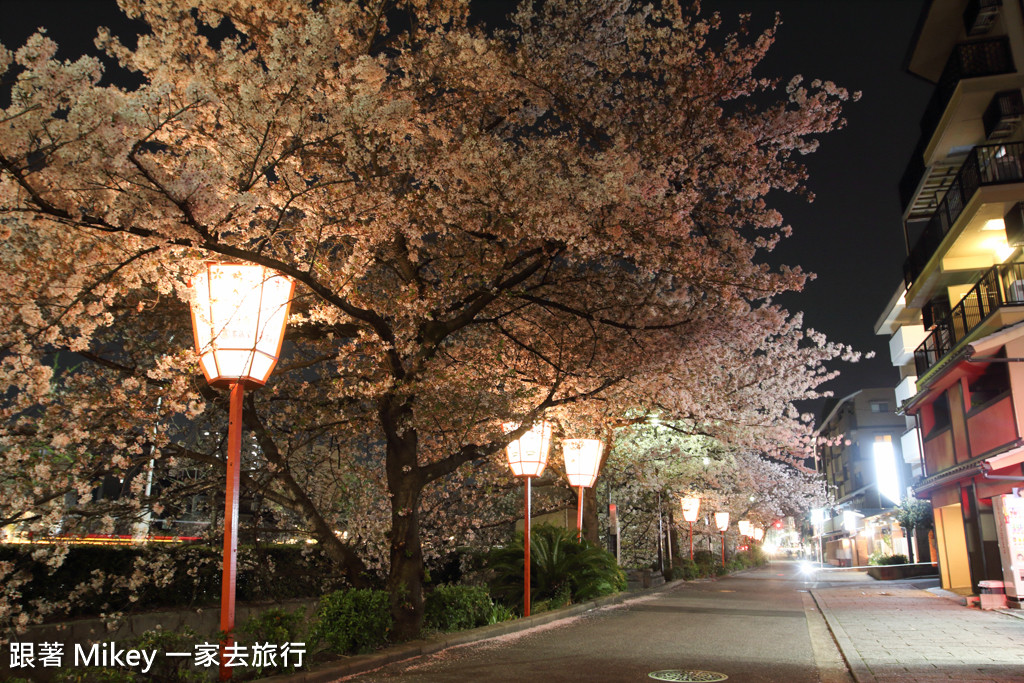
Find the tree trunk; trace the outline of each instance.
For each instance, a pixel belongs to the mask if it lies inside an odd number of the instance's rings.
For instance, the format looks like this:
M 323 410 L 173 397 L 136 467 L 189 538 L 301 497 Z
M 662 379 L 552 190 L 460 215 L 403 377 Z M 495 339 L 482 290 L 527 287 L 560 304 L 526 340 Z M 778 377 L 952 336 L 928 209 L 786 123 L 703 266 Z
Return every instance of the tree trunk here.
M 587 489 L 584 497 L 583 514 L 583 536 L 585 540 L 595 545 L 599 545 L 599 529 L 597 495 L 597 486 Z
M 669 546 L 671 554 L 670 562 L 674 568 L 677 564 L 677 559 L 682 558 L 684 555 L 680 546 L 678 530 L 675 523 L 674 516 L 674 510 L 670 504 L 668 514 L 668 530 Z M 688 547 L 685 556 L 688 557 Z
M 389 492 L 391 496 L 392 525 L 390 532 L 390 567 L 387 583 L 394 626 L 393 637 L 399 641 L 412 639 L 418 636 L 423 620 L 424 561 L 419 528 L 419 502 L 424 483 L 422 474 L 417 465 L 418 438 L 415 430 L 407 426 L 400 432 L 399 425 L 408 425 L 413 417 L 409 404 L 395 405 L 391 397 L 384 397 L 379 408 L 379 417 L 387 442 L 386 468 Z
M 392 489 L 392 527 L 390 537 L 390 570 L 387 582 L 393 619 L 395 639 L 400 641 L 413 639 L 418 636 L 423 620 L 423 595 L 424 561 L 419 534 L 419 507 L 420 487 L 405 480 L 397 490 Z

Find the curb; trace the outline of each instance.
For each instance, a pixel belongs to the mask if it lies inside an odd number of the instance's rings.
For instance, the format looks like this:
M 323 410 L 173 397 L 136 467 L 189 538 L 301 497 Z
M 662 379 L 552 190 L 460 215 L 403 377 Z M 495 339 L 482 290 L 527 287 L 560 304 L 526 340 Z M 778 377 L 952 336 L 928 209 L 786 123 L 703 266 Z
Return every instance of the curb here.
M 688 582 L 681 580 L 674 580 L 657 586 L 637 591 L 623 592 L 540 614 L 467 630 L 399 644 L 371 654 L 352 656 L 340 661 L 331 662 L 316 670 L 292 674 L 281 674 L 267 678 L 259 679 L 259 683 L 330 683 L 345 677 L 367 672 L 400 661 L 438 652 L 448 648 L 482 641 L 554 622 L 585 613 L 598 608 L 630 601 L 636 598 L 677 587 Z
M 866 664 L 860 656 L 852 640 L 837 620 L 824 600 L 820 598 L 816 589 L 811 589 L 810 594 L 827 624 L 851 675 L 857 683 L 877 683 L 875 678 Z

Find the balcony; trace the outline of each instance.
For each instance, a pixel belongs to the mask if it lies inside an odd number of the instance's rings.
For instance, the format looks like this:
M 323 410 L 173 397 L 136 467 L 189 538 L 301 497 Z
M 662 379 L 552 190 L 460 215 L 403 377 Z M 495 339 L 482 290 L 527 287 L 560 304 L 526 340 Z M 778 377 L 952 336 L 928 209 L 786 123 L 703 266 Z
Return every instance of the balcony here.
M 981 279 L 946 316 L 936 322 L 935 327 L 915 351 L 915 364 L 918 377 L 922 377 L 961 341 L 975 330 L 994 312 L 1004 306 L 1024 306 L 1024 263 L 1013 263 L 993 267 L 984 274 Z
M 1015 70 L 1008 36 L 1000 36 L 995 38 L 962 43 L 956 45 L 938 81 L 937 86 L 921 120 L 922 139 L 927 140 L 932 137 L 960 81 L 965 79 L 1011 73 Z
M 1024 181 L 1024 142 L 980 146 L 972 149 L 936 210 L 932 215 L 904 263 L 904 276 L 906 287 L 910 288 L 938 249 L 946 235 L 978 189 L 983 186 L 1004 184 Z

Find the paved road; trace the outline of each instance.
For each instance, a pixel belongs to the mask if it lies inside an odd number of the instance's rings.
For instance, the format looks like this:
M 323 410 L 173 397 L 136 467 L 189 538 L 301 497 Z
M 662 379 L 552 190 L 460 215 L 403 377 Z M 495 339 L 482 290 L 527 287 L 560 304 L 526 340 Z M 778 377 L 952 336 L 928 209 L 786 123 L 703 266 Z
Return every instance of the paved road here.
M 525 631 L 398 663 L 342 680 L 430 682 L 477 681 L 522 681 L 554 683 L 565 681 L 649 681 L 648 673 L 660 670 L 698 670 L 725 673 L 730 681 L 796 683 L 841 682 L 850 681 L 833 642 L 794 564 L 777 562 L 773 566 L 717 580 L 680 583 L 661 592 Z

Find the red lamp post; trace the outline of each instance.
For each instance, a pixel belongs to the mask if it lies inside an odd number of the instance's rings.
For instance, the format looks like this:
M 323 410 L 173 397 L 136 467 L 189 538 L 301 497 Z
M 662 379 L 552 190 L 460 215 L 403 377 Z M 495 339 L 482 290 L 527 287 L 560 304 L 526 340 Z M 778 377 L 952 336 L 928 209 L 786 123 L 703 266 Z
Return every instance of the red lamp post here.
M 243 395 L 246 385 L 253 388 L 265 384 L 278 360 L 290 302 L 294 289 L 294 282 L 279 273 L 254 264 L 208 263 L 192 279 L 193 299 L 191 307 L 194 337 L 203 372 L 211 386 L 228 388 L 230 392 L 221 610 L 221 631 L 226 634 L 221 646 L 219 679 L 223 681 L 231 679 L 231 669 L 225 666 L 225 650 L 233 644 L 237 555 L 237 539 Z
M 689 523 L 690 527 L 690 560 L 693 561 L 693 523 L 697 520 L 699 511 L 700 499 L 696 497 L 685 497 L 681 499 L 683 519 Z
M 722 533 L 722 566 L 725 567 L 725 558 L 726 554 L 725 547 L 725 534 L 729 524 L 729 512 L 717 512 L 715 515 L 715 521 L 717 529 Z
M 582 531 L 584 488 L 593 486 L 597 478 L 601 455 L 601 441 L 596 439 L 567 439 L 562 442 L 566 476 L 571 486 L 578 487 L 578 512 L 577 517 L 578 541 L 582 542 Z
M 547 421 L 541 421 L 520 437 L 507 445 L 506 450 L 509 465 L 514 476 L 521 477 L 525 479 L 524 557 L 524 616 L 530 616 L 530 552 L 531 478 L 540 476 L 545 468 L 551 441 L 551 426 Z M 502 426 L 506 433 L 519 428 L 519 424 L 507 423 Z

